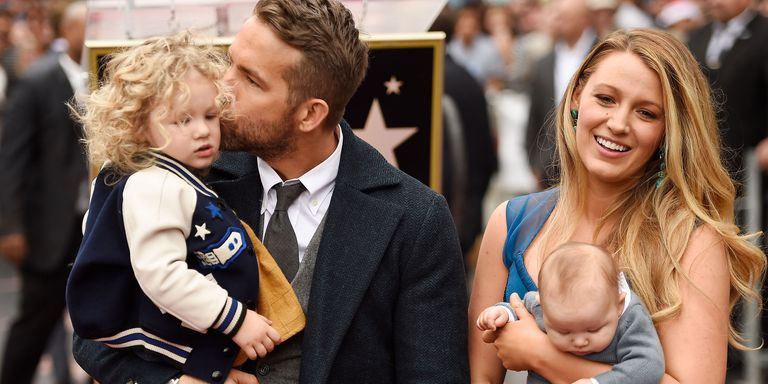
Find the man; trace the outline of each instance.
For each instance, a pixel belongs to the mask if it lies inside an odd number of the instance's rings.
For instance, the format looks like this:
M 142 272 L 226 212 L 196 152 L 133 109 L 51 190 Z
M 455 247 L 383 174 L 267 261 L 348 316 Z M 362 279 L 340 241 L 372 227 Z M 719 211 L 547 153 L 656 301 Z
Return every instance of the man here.
M 492 175 L 498 168 L 497 156 L 491 132 L 487 103 L 483 89 L 467 70 L 455 61 L 450 53 L 446 51 L 444 65 L 443 121 L 444 125 L 443 160 L 443 194 L 448 202 L 458 231 L 462 251 L 466 256 L 473 246 L 477 237 L 483 231 L 482 210 L 482 203 Z M 446 7 L 438 16 L 429 31 L 444 31 L 447 41 L 452 40 L 456 14 L 450 7 Z
M 225 79 L 235 91 L 234 124 L 226 128 L 223 146 L 238 152 L 224 155 L 212 171 L 212 187 L 260 234 L 277 260 L 276 249 L 270 245 L 270 221 L 277 217 L 275 186 L 291 186 L 300 182 L 305 189 L 286 210 L 296 237 L 298 269 L 291 283 L 307 316 L 305 331 L 284 342 L 264 358 L 244 365 L 241 371 L 233 370 L 226 382 L 258 383 L 386 383 L 401 382 L 468 383 L 466 291 L 461 255 L 453 223 L 444 199 L 417 181 L 390 166 L 373 148 L 356 138 L 342 117 L 346 105 L 365 75 L 368 48 L 360 41 L 351 13 L 336 0 L 261 0 L 230 46 L 232 66 Z M 132 354 L 107 348 L 96 342 L 76 338 L 74 350 L 79 363 L 101 383 L 199 382 L 167 366 L 144 361 Z M 207 381 L 225 382 L 222 373 L 214 370 Z M 278 260 L 289 279 L 293 273 Z
M 699 29 L 692 32 L 689 41 L 689 47 L 702 66 L 722 107 L 719 118 L 726 154 L 725 158 L 730 160 L 729 167 L 735 179 L 744 181 L 743 151 L 753 148 L 765 137 L 768 126 L 768 48 L 768 19 L 752 8 L 752 0 L 707 0 L 702 3 L 704 12 L 713 21 Z
M 555 184 L 560 176 L 555 164 L 556 155 L 554 123 L 554 109 L 561 99 L 573 74 L 594 45 L 597 37 L 590 27 L 590 12 L 584 0 L 557 0 L 551 4 L 554 45 L 552 51 L 541 59 L 535 67 L 530 87 L 530 103 L 526 135 L 526 145 L 531 169 L 538 182 L 539 189 L 545 189 Z
M 66 9 L 60 27 L 60 34 L 69 43 L 66 54 L 50 54 L 34 64 L 20 80 L 7 105 L 0 157 L 0 254 L 9 261 L 19 267 L 21 276 L 20 309 L 10 328 L 3 358 L 1 382 L 10 384 L 31 383 L 40 357 L 57 322 L 61 322 L 65 304 L 64 291 L 67 274 L 67 264 L 73 260 L 80 242 L 80 222 L 87 205 L 87 169 L 84 151 L 80 143 L 82 128 L 74 122 L 65 103 L 73 98 L 75 91 L 85 89 L 85 77 L 79 66 L 85 31 L 86 7 L 84 2 L 75 2 Z

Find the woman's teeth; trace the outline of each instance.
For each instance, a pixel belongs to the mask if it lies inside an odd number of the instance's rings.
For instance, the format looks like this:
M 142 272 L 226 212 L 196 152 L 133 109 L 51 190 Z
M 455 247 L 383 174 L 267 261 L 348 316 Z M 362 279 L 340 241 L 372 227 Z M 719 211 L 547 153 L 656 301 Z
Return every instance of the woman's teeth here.
M 629 148 L 610 141 L 600 137 L 596 137 L 596 141 L 602 146 L 608 149 L 615 151 L 621 152 L 625 152 L 629 150 Z

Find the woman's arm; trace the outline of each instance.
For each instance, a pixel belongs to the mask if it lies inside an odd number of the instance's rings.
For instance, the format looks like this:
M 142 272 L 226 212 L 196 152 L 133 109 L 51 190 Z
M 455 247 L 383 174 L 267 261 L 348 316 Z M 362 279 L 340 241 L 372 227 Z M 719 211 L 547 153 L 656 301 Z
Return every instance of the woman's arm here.
M 506 202 L 497 207 L 490 218 L 481 243 L 474 278 L 469 305 L 469 355 L 471 379 L 472 383 L 502 383 L 505 372 L 493 346 L 482 341 L 482 332 L 476 327 L 476 322 L 480 313 L 486 308 L 502 300 L 508 274 L 507 270 L 503 262 L 502 252 L 506 235 Z
M 656 325 L 665 355 L 666 375 L 661 383 L 721 383 L 725 382 L 729 324 L 729 304 L 730 278 L 726 252 L 720 236 L 710 226 L 704 225 L 694 231 L 681 260 L 681 266 L 684 272 L 688 274 L 690 281 L 681 276 L 678 281 L 682 303 L 682 309 L 679 316 Z

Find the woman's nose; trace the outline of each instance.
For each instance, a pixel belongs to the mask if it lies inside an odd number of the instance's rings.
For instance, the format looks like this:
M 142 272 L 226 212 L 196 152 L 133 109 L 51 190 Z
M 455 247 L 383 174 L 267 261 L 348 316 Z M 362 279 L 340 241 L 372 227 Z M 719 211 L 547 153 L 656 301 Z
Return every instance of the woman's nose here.
M 625 133 L 629 131 L 628 121 L 629 121 L 627 112 L 621 109 L 619 109 L 612 112 L 609 116 L 607 123 L 608 129 L 615 133 Z

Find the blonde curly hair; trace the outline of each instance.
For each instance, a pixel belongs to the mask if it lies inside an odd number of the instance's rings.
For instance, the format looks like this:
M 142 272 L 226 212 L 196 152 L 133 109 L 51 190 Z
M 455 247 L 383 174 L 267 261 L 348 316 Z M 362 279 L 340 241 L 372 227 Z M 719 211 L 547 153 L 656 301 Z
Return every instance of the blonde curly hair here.
M 184 101 L 190 97 L 188 88 L 184 82 L 185 75 L 193 69 L 213 81 L 219 92 L 215 102 L 220 111 L 224 112 L 224 107 L 232 99 L 220 80 L 228 67 L 228 61 L 223 51 L 217 47 L 196 45 L 190 32 L 182 32 L 175 35 L 148 39 L 143 43 L 111 55 L 106 65 L 104 79 L 99 88 L 88 97 L 79 110 L 74 110 L 75 117 L 82 122 L 86 135 L 85 143 L 91 164 L 97 165 L 107 162 L 119 174 L 129 174 L 153 165 L 153 158 L 148 153 L 153 149 L 145 136 L 151 124 L 150 114 L 159 108 L 157 116 L 161 119 L 168 113 L 174 98 L 180 95 Z
M 594 235 L 595 242 L 601 230 L 606 231 L 607 241 L 602 245 L 612 253 L 657 324 L 680 314 L 683 305 L 678 283 L 690 278 L 681 267 L 681 259 L 692 233 L 701 225 L 709 225 L 722 239 L 727 255 L 730 278 L 730 311 L 741 300 L 752 302 L 760 308 L 763 302 L 757 288 L 762 282 L 766 266 L 766 256 L 754 242 L 760 234 L 744 235 L 734 222 L 735 186 L 722 162 L 720 151 L 721 145 L 710 86 L 695 59 L 685 45 L 669 33 L 648 29 L 614 31 L 594 48 L 574 75 L 557 110 L 557 144 L 561 171 L 559 207 L 553 214 L 552 220 L 563 225 L 556 231 L 549 229 L 542 236 L 547 247 L 552 247 L 567 240 L 575 231 L 577 224 L 572 213 L 581 211 L 585 205 L 587 171 L 577 152 L 573 118 L 570 114 L 571 101 L 575 92 L 586 83 L 600 61 L 613 52 L 630 52 L 638 56 L 660 79 L 663 98 L 666 133 L 660 148 L 666 163 L 666 173 L 656 186 L 661 159 L 655 157 L 649 160 L 638 183 L 629 186 L 617 202 L 607 209 Z M 737 348 L 747 349 L 732 323 L 729 332 L 729 343 Z M 616 225 L 607 226 L 606 221 L 616 219 Z

